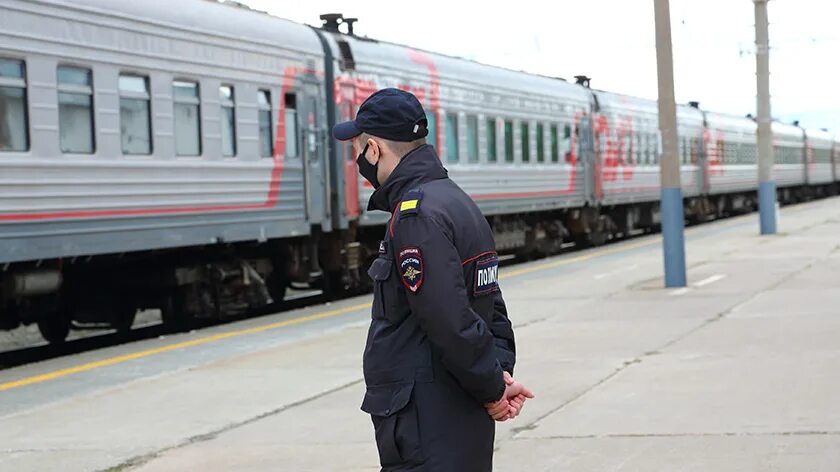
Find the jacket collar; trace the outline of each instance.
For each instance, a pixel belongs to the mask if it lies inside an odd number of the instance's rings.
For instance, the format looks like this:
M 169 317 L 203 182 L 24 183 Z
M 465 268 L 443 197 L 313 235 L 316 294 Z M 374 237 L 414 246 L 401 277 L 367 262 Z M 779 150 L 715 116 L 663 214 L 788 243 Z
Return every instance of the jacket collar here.
M 383 185 L 374 191 L 368 202 L 368 211 L 377 210 L 392 212 L 406 191 L 430 181 L 446 178 L 448 173 L 441 163 L 434 148 L 430 144 L 425 144 L 404 155 L 398 164 Z

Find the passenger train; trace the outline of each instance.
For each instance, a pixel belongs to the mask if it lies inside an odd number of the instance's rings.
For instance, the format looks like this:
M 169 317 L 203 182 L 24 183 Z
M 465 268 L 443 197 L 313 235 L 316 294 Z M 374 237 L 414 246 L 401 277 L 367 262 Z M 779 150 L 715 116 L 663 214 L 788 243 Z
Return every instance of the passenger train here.
M 659 223 L 659 158 L 656 102 L 592 89 L 584 76 L 573 82 L 514 71 L 353 35 L 354 20 L 325 14 L 323 28 L 310 27 L 237 6 L 202 0 L 121 2 L 106 0 L 0 0 L 0 324 L 5 329 L 36 322 L 47 341 L 62 342 L 73 323 L 102 322 L 122 331 L 130 328 L 138 309 L 159 308 L 166 323 L 181 328 L 200 316 L 223 317 L 283 299 L 287 286 L 317 286 L 332 294 L 367 289 L 366 264 L 375 253 L 388 215 L 365 211 L 371 188 L 358 176 L 351 146 L 333 141 L 329 132 L 336 121 L 351 119 L 364 99 L 379 88 L 391 86 L 413 91 L 428 111 L 429 137 L 452 177 L 477 202 L 493 227 L 499 252 L 520 255 L 550 254 L 565 244 L 599 245 L 614 237 L 655 229 Z M 756 123 L 750 118 L 714 113 L 691 104 L 678 107 L 679 145 L 686 219 L 699 222 L 756 207 Z M 790 202 L 835 192 L 840 170 L 840 144 L 827 132 L 774 122 L 775 176 L 781 201 Z

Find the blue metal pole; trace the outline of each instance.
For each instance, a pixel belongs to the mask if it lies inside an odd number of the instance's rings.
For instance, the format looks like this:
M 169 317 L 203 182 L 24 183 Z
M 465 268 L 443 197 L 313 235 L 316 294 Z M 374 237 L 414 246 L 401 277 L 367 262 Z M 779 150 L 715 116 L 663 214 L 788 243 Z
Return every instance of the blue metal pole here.
M 777 232 L 776 211 L 776 183 L 772 181 L 759 182 L 758 194 L 759 200 L 760 231 L 762 235 L 774 234 Z
M 665 287 L 686 287 L 686 273 L 684 243 L 684 231 L 683 202 L 681 188 L 666 187 L 661 189 L 661 213 L 665 278 Z

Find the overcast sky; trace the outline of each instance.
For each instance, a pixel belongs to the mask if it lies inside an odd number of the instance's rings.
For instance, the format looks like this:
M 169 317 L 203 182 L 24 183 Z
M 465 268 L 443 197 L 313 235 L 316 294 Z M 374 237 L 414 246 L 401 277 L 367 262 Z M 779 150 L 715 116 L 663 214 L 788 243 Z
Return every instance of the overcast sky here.
M 592 87 L 654 99 L 657 95 L 653 0 L 521 0 L 517 2 L 494 0 L 475 2 L 448 0 L 398 1 L 366 0 L 311 0 L 294 2 L 273 0 L 239 0 L 253 8 L 302 23 L 320 25 L 319 14 L 336 12 L 359 18 L 355 33 L 513 69 L 570 79 L 581 73 L 592 77 Z M 671 0 L 671 9 L 677 102 L 698 100 L 705 109 L 740 114 L 755 113 L 754 7 L 751 0 Z M 834 66 L 840 45 L 840 29 L 836 26 L 840 5 L 836 0 L 770 0 L 769 5 L 771 53 L 771 87 L 773 116 L 786 121 L 799 120 L 807 127 L 826 128 L 840 134 L 840 94 Z

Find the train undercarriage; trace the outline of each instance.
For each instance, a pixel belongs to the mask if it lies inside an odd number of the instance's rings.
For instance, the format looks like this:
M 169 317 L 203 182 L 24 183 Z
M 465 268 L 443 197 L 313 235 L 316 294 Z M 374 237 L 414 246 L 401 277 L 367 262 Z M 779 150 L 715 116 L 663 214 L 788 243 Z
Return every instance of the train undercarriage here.
M 220 244 L 189 248 L 114 255 L 93 256 L 7 265 L 0 274 L 0 329 L 14 329 L 20 325 L 36 323 L 44 338 L 54 344 L 64 341 L 74 326 L 109 328 L 121 332 L 130 330 L 138 310 L 159 309 L 165 326 L 174 331 L 186 330 L 202 319 L 222 320 L 241 316 L 263 308 L 280 307 L 288 287 L 318 289 L 328 299 L 370 291 L 370 283 L 365 270 L 376 255 L 382 227 L 352 227 L 348 230 L 323 234 L 315 230 L 309 237 L 262 243 Z M 491 216 L 488 220 L 494 230 L 498 253 L 525 260 L 556 254 L 568 247 L 598 246 L 617 239 L 658 231 L 660 222 L 658 202 L 610 206 L 590 206 L 533 213 Z M 684 199 L 686 224 L 695 224 L 754 211 L 757 207 L 756 192 L 700 196 Z M 839 193 L 836 184 L 818 187 L 788 187 L 777 190 L 780 204 L 796 203 Z

